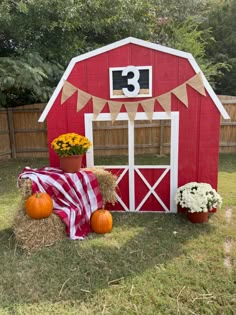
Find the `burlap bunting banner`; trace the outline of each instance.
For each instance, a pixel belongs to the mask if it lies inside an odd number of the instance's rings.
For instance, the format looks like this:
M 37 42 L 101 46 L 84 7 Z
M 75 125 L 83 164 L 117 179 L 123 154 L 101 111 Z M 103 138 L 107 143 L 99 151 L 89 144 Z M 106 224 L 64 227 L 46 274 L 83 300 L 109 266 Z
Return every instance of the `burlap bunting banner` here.
M 139 103 L 140 102 L 130 102 L 128 103 L 124 103 L 125 107 L 129 117 L 130 121 L 134 121 L 136 114 Z
M 186 87 L 186 84 L 185 83 L 172 90 L 172 93 L 187 107 L 188 107 L 188 99 Z
M 146 115 L 150 122 L 152 121 L 153 113 L 154 111 L 155 99 L 151 98 L 153 99 L 148 99 L 144 101 L 141 102 L 141 105 L 143 109 L 146 114 Z
M 188 103 L 187 84 L 194 89 L 203 96 L 207 96 L 204 88 L 204 84 L 202 80 L 201 73 L 199 72 L 191 78 L 182 84 L 175 88 L 163 94 L 150 99 L 147 99 L 143 101 L 133 102 L 125 102 L 113 101 L 100 98 L 96 97 L 77 88 L 73 85 L 67 81 L 65 81 L 63 86 L 61 100 L 61 104 L 62 104 L 77 91 L 77 111 L 79 111 L 87 104 L 90 99 L 92 99 L 94 118 L 95 120 L 99 114 L 107 102 L 110 111 L 112 122 L 116 120 L 122 106 L 124 104 L 130 120 L 133 121 L 135 118 L 138 107 L 140 103 L 149 120 L 151 121 L 153 116 L 155 100 L 156 100 L 167 113 L 171 112 L 171 92 L 188 108 Z
M 78 89 L 77 107 L 77 112 L 81 110 L 88 102 L 92 97 L 93 96 L 83 91 Z
M 166 93 L 161 95 L 157 97 L 156 98 L 156 99 L 162 107 L 166 112 L 170 112 L 171 110 L 171 93 L 169 92 Z
M 92 97 L 93 103 L 93 107 L 94 119 L 96 119 L 100 112 L 101 112 L 107 101 L 104 99 L 92 96 L 94 97 Z
M 61 100 L 61 104 L 62 104 L 71 96 L 78 90 L 76 87 L 67 81 L 65 81 L 63 86 Z
M 111 118 L 112 122 L 114 122 L 119 113 L 123 103 L 119 102 L 112 101 L 108 101 L 109 111 L 110 109 Z
M 200 71 L 199 73 L 194 76 L 185 83 L 191 86 L 191 87 L 201 94 L 201 95 L 206 96 L 206 91 L 205 93 L 204 85 L 202 79 Z

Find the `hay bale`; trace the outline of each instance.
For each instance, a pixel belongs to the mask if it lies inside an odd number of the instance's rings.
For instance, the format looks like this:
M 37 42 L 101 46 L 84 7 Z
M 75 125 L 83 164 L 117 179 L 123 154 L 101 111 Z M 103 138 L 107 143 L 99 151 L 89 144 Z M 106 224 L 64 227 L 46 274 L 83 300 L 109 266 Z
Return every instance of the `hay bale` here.
M 97 179 L 102 197 L 103 197 L 103 201 L 104 205 L 107 203 L 111 203 L 113 206 L 117 200 L 116 193 L 116 188 L 117 184 L 116 183 L 117 177 L 109 171 L 108 171 L 101 167 L 94 167 L 92 168 L 86 168 L 90 171 L 94 173 Z
M 23 199 L 23 201 L 30 197 L 32 194 L 32 183 L 31 179 L 21 179 L 19 180 L 18 181 L 18 186 L 20 190 L 22 199 Z
M 48 218 L 39 220 L 35 220 L 30 218 L 25 211 L 24 205 L 26 200 L 32 195 L 32 181 L 29 179 L 21 179 L 17 182 L 20 189 L 22 198 L 22 203 L 19 210 L 16 215 L 14 219 L 13 226 L 13 230 L 15 234 L 16 240 L 19 246 L 29 252 L 35 251 L 45 246 L 51 246 L 56 242 L 63 239 L 67 236 L 65 230 L 65 225 L 60 218 L 60 217 L 53 213 Z M 108 203 L 114 204 L 117 200 L 116 195 L 116 176 L 100 167 L 89 168 L 88 170 L 92 171 L 97 178 L 104 205 Z
M 38 250 L 43 247 L 52 245 L 56 242 L 65 238 L 66 236 L 65 225 L 62 221 L 59 216 L 53 213 L 47 218 L 38 220 L 34 220 L 28 216 L 25 210 L 25 202 L 32 194 L 32 181 L 29 179 L 19 179 L 18 184 L 21 194 L 22 200 L 13 222 L 13 229 L 15 236 L 17 244 L 26 251 L 31 252 Z
M 23 206 L 19 210 L 14 219 L 13 226 L 13 230 L 15 234 L 16 240 L 19 246 L 29 252 L 35 251 L 45 246 L 51 246 L 56 242 L 65 238 L 66 237 L 65 226 L 60 217 L 53 213 L 48 218 L 37 220 L 31 219 L 26 213 Z

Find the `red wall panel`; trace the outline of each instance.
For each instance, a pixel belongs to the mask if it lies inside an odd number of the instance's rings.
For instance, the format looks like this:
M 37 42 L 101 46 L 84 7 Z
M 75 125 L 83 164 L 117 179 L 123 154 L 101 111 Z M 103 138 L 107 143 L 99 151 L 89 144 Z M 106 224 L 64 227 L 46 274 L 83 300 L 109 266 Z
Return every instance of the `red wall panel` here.
M 171 107 L 172 111 L 179 111 L 180 115 L 179 128 L 179 151 L 178 184 L 180 186 L 191 181 L 207 182 L 216 188 L 217 186 L 218 156 L 220 113 L 208 95 L 206 97 L 202 96 L 191 87 L 187 87 L 189 104 L 188 108 L 173 95 Z M 104 53 L 76 63 L 67 80 L 80 89 L 100 98 L 109 99 L 109 67 L 124 67 L 130 65 L 140 66 L 144 65 L 153 67 L 153 97 L 167 92 L 173 89 L 192 77 L 195 73 L 187 59 L 132 44 L 128 44 Z M 49 113 L 48 118 L 48 137 L 49 147 L 52 140 L 60 134 L 68 132 L 76 132 L 84 135 L 84 113 L 92 113 L 92 102 L 90 101 L 80 112 L 76 113 L 77 92 L 72 96 L 62 105 L 60 103 L 61 93 L 60 93 Z M 58 166 L 58 159 L 55 153 L 50 150 L 50 165 L 54 166 Z M 164 111 L 157 101 L 155 105 L 155 110 L 160 111 Z M 119 101 L 125 101 L 144 100 L 139 98 L 133 99 L 127 98 Z M 108 112 L 108 105 L 103 108 L 103 112 Z

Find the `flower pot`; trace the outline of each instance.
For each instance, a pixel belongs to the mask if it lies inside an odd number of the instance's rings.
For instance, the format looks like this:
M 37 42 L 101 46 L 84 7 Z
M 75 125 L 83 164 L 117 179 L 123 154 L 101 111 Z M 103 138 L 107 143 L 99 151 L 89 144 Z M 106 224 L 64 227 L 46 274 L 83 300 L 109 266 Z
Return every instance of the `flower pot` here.
M 82 162 L 82 155 L 72 155 L 74 156 L 60 157 L 60 167 L 64 172 L 71 173 L 75 173 L 79 171 L 80 171 Z
M 187 216 L 190 222 L 195 223 L 201 223 L 208 222 L 208 212 L 198 212 L 190 213 L 192 212 L 187 212 Z

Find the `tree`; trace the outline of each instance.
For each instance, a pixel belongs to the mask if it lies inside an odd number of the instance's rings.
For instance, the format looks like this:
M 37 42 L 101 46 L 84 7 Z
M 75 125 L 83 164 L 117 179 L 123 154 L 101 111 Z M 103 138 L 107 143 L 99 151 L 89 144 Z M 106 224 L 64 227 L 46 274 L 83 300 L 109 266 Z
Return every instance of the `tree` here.
M 64 69 L 72 57 L 119 39 L 131 35 L 139 37 L 145 36 L 145 29 L 148 29 L 148 0 L 139 0 L 134 4 L 128 0 L 118 0 L 111 6 L 109 0 L 67 1 L 61 0 L 17 0 L 13 1 L 3 0 L 0 5 L 0 36 L 1 40 L 0 49 L 0 105 L 14 105 L 36 101 L 43 101 L 47 100 L 61 75 L 61 69 Z
M 197 61 L 200 67 L 214 88 L 215 86 L 216 79 L 219 79 L 228 68 L 228 63 L 224 60 L 216 60 L 211 56 L 207 55 L 207 47 L 212 43 L 214 43 L 214 38 L 210 28 L 204 27 L 203 29 L 202 25 L 208 18 L 209 13 L 219 0 L 204 1 L 194 0 L 189 1 L 181 0 L 152 0 L 153 8 L 153 29 L 151 37 L 151 40 L 158 43 L 191 53 Z
M 55 61 L 49 61 L 41 57 L 36 49 L 32 49 L 29 47 L 33 44 L 26 41 L 27 33 L 27 29 L 25 28 L 26 18 L 24 22 L 22 15 L 22 6 L 23 2 L 19 1 L 14 1 L 3 0 L 0 5 L 0 91 L 0 106 L 12 106 L 31 103 L 38 101 L 47 101 L 52 91 L 53 87 L 58 80 L 62 72 L 62 67 Z M 26 29 L 26 32 L 22 32 L 22 29 Z
M 0 101 L 3 106 L 7 106 L 26 104 L 30 104 L 34 102 L 46 102 L 52 93 L 52 84 L 58 76 L 62 74 L 62 69 L 59 65 L 55 65 L 51 63 L 47 63 L 36 53 L 29 53 L 26 55 L 22 55 L 14 57 L 4 57 L 0 58 Z
M 214 36 L 215 41 L 207 46 L 207 56 L 212 59 L 215 63 L 220 62 L 225 62 L 230 65 L 228 68 L 223 70 L 223 76 L 216 78 L 216 93 L 221 94 L 236 95 L 236 28 L 236 0 L 226 0 L 220 2 L 210 14 L 208 19 L 204 26 L 208 28 L 210 27 L 212 31 L 212 36 Z
M 199 32 L 199 24 L 206 15 L 213 0 L 193 0 L 189 1 L 181 0 L 117 0 L 113 2 L 109 0 L 28 0 L 2 0 L 0 4 L 0 105 L 14 105 L 38 101 L 46 101 L 61 76 L 62 69 L 65 69 L 71 58 L 96 48 L 129 36 L 135 37 L 156 42 L 179 49 L 185 49 L 196 57 L 209 76 L 218 75 L 219 66 L 205 59 L 205 46 L 210 36 L 208 32 Z M 192 16 L 191 21 L 186 21 L 188 15 Z
M 199 65 L 201 69 L 206 76 L 213 87 L 215 87 L 215 82 L 216 78 L 220 78 L 225 70 L 228 69 L 228 65 L 225 61 L 217 62 L 207 56 L 206 51 L 207 47 L 211 42 L 214 43 L 214 39 L 212 36 L 210 29 L 203 30 L 199 28 L 199 23 L 195 22 L 191 19 L 188 19 L 181 24 L 177 25 L 173 23 L 171 31 L 172 31 L 171 38 L 170 36 L 169 44 L 177 49 L 189 52 L 191 52 Z

